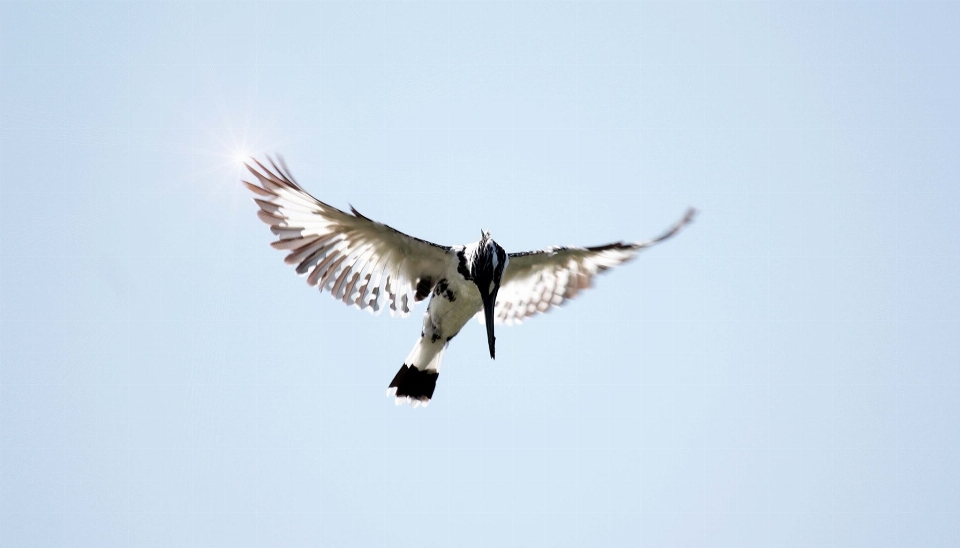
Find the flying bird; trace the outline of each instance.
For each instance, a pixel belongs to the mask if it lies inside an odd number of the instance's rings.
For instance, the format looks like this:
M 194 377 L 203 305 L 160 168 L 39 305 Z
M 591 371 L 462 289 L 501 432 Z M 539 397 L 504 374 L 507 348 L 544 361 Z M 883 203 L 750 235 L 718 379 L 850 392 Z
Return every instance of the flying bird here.
M 633 243 L 618 242 L 594 247 L 552 247 L 537 251 L 507 253 L 485 230 L 478 241 L 464 245 L 444 246 L 413 237 L 364 216 L 351 206 L 349 214 L 312 197 L 295 180 L 281 157 L 267 167 L 255 159 L 246 165 L 259 184 L 242 181 L 255 195 L 259 217 L 279 239 L 271 243 L 272 247 L 288 252 L 284 262 L 296 266 L 296 272 L 314 286 L 346 304 L 378 314 L 387 306 L 392 315 L 408 316 L 414 304 L 430 297 L 419 338 L 386 391 L 398 404 L 427 405 L 433 396 L 446 347 L 471 317 L 476 316 L 485 324 L 490 358 L 495 358 L 494 323 L 513 324 L 564 303 L 591 285 L 594 275 L 633 259 L 640 250 L 670 238 L 693 219 L 696 212 L 692 207 L 673 227 L 652 240 Z

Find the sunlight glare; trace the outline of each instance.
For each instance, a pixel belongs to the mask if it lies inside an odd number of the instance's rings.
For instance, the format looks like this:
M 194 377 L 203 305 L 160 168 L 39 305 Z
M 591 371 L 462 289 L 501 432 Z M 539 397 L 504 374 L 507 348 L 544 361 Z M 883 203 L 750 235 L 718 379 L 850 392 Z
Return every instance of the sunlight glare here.
M 233 157 L 235 161 L 241 167 L 250 160 L 252 156 L 247 150 L 243 149 L 238 149 L 233 152 Z

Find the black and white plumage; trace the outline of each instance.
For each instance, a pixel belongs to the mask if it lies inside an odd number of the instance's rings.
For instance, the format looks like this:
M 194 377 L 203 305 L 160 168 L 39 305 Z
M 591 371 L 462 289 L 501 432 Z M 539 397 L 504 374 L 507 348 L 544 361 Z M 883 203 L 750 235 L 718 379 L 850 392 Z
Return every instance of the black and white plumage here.
M 633 259 L 639 251 L 675 235 L 696 214 L 693 208 L 667 232 L 652 240 L 634 243 L 615 243 L 593 247 L 554 247 L 539 251 L 507 254 L 484 230 L 478 242 L 456 246 L 442 246 L 413 237 L 364 216 L 352 207 L 350 214 L 317 200 L 299 186 L 282 160 L 267 167 L 255 160 L 247 167 L 258 183 L 243 182 L 255 195 L 259 216 L 279 238 L 270 245 L 288 252 L 284 262 L 296 266 L 297 273 L 306 277 L 307 282 L 345 303 L 377 314 L 387 307 L 392 315 L 408 316 L 414 304 L 430 296 L 420 338 L 389 386 L 387 395 L 394 396 L 398 404 L 426 405 L 433 396 L 445 347 L 475 314 L 486 326 L 489 354 L 495 358 L 494 324 L 512 324 L 561 304 L 591 285 L 594 275 Z

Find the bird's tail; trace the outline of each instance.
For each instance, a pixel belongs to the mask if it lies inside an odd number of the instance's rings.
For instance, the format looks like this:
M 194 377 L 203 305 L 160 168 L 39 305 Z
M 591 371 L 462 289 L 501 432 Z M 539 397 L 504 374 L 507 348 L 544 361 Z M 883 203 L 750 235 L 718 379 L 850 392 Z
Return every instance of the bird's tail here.
M 432 342 L 427 338 L 421 338 L 405 360 L 403 365 L 391 382 L 387 391 L 387 397 L 393 396 L 397 405 L 408 403 L 415 407 L 420 406 L 426 406 L 430 401 L 434 393 L 445 348 L 445 344 L 438 341 Z

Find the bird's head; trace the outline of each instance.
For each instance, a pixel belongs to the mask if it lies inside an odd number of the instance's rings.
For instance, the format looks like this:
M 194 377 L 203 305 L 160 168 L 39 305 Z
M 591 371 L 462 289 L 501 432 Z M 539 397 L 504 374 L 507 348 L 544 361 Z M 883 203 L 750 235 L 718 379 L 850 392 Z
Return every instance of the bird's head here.
M 509 261 L 509 257 L 505 250 L 492 239 L 488 231 L 482 231 L 482 235 L 471 255 L 469 263 L 470 276 L 477 287 L 483 304 L 485 321 L 491 358 L 495 358 L 494 313 L 497 295 L 504 271 Z

